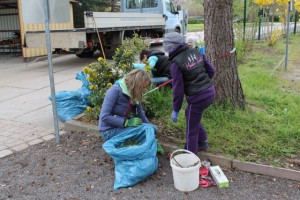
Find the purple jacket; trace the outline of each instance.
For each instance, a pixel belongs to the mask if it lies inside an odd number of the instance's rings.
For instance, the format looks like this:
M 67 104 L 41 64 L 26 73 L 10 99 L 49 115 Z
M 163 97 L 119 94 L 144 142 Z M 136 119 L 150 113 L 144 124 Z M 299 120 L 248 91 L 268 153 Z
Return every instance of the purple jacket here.
M 177 112 L 181 109 L 184 96 L 184 84 L 183 75 L 177 63 L 172 63 L 171 68 L 171 73 L 173 81 L 172 80 L 173 98 L 173 110 Z M 213 84 L 212 86 L 202 91 L 195 95 L 186 97 L 188 104 L 191 104 L 196 103 L 206 98 L 215 94 L 215 88 Z M 207 58 L 203 54 L 203 59 L 205 64 L 205 68 L 208 75 L 211 79 L 212 79 L 215 73 L 215 70 L 211 63 L 207 60 Z M 174 53 L 180 46 L 179 47 L 171 51 L 170 54 Z
M 133 106 L 130 106 L 130 97 L 122 93 L 122 88 L 118 85 L 116 84 L 112 86 L 107 90 L 102 106 L 99 118 L 99 122 L 98 129 L 103 132 L 113 128 L 124 128 L 124 122 L 128 117 L 127 113 L 132 112 L 137 115 L 137 117 L 141 118 L 144 123 L 150 123 L 146 116 L 145 115 L 142 107 L 141 104 L 137 104 Z

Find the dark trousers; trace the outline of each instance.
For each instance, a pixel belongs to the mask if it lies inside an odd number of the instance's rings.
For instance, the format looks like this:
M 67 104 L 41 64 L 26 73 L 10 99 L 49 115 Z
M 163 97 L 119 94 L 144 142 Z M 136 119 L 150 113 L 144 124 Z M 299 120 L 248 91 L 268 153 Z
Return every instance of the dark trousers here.
M 186 123 L 186 138 L 185 149 L 186 149 L 192 152 L 197 155 L 198 151 L 198 143 L 207 140 L 207 136 L 205 128 L 202 126 L 201 121 L 202 116 L 205 109 L 209 107 L 213 102 L 215 98 L 215 96 L 213 95 L 203 100 L 193 104 L 188 104 L 188 105 L 185 111 Z

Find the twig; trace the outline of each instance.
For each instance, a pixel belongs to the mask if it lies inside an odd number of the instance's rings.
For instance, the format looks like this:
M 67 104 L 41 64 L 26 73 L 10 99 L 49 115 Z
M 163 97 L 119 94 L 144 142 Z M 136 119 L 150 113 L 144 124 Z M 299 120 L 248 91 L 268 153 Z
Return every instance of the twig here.
M 184 168 L 183 166 L 179 164 L 175 158 L 174 157 L 171 159 L 175 159 L 174 160 L 179 167 Z
M 284 61 L 285 57 L 284 55 L 282 59 L 274 69 L 270 75 L 271 77 L 273 74 L 282 63 Z
M 195 166 L 200 162 L 198 160 L 197 162 L 193 164 L 186 167 L 187 168 Z

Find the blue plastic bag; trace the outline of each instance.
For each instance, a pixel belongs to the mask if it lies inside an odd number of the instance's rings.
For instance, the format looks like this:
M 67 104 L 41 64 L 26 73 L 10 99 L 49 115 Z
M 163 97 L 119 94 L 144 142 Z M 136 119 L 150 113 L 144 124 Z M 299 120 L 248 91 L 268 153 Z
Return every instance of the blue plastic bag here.
M 79 80 L 83 82 L 81 83 L 83 83 L 81 88 L 76 91 L 80 94 L 80 96 L 81 100 L 87 105 L 91 105 L 91 103 L 88 99 L 89 95 L 90 95 L 91 91 L 89 88 L 89 87 L 91 83 L 87 81 L 87 76 L 83 71 L 76 73 L 76 80 Z
M 142 124 L 141 126 L 135 127 L 130 129 L 120 134 L 113 137 L 104 143 L 102 146 L 107 153 L 114 159 L 115 165 L 115 175 L 114 190 L 124 187 L 128 187 L 136 184 L 144 180 L 155 172 L 158 168 L 158 160 L 156 156 L 157 152 L 157 142 L 155 138 L 154 130 L 152 126 L 148 124 Z M 120 147 L 128 140 L 136 141 L 139 145 L 124 147 Z
M 79 72 L 75 75 L 77 80 L 81 80 L 83 84 L 81 88 L 76 91 L 63 91 L 56 93 L 55 97 L 56 97 L 57 114 L 59 119 L 64 122 L 69 120 L 82 113 L 86 108 L 86 107 L 91 105 L 91 103 L 88 99 L 88 95 L 89 96 L 91 92 L 89 88 L 90 83 L 86 80 L 86 76 L 83 72 Z M 52 100 L 51 95 L 48 97 L 51 102 Z

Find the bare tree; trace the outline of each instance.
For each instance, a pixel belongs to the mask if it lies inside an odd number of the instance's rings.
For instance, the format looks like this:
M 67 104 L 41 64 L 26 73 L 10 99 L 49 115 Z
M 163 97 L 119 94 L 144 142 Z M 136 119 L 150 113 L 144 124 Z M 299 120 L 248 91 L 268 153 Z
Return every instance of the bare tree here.
M 232 108 L 245 108 L 245 100 L 241 83 L 238 75 L 236 57 L 235 55 L 229 57 L 229 53 L 234 47 L 233 17 L 233 0 L 205 0 L 204 3 L 205 32 L 205 38 L 206 53 L 208 58 L 216 68 L 216 74 L 214 78 L 214 83 L 216 87 L 216 101 L 224 105 L 229 102 Z

